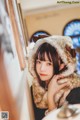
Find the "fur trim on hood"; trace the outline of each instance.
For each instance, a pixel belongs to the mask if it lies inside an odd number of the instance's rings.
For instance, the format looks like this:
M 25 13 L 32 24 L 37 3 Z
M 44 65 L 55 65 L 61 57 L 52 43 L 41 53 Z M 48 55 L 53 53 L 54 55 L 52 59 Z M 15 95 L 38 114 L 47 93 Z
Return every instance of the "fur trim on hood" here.
M 40 45 L 46 42 L 53 46 L 54 47 L 55 47 L 59 55 L 64 63 L 67 67 L 67 70 L 63 71 L 65 72 L 60 73 L 65 76 L 65 77 L 71 75 L 76 69 L 76 60 L 73 58 L 72 57 L 69 50 L 66 49 L 66 45 L 67 46 L 71 48 L 73 48 L 72 41 L 72 39 L 70 37 L 66 36 L 52 36 L 44 38 L 38 40 L 29 54 L 29 70 L 33 77 L 35 78 L 36 76 L 36 74 L 34 70 L 34 61 L 37 49 L 38 49 Z

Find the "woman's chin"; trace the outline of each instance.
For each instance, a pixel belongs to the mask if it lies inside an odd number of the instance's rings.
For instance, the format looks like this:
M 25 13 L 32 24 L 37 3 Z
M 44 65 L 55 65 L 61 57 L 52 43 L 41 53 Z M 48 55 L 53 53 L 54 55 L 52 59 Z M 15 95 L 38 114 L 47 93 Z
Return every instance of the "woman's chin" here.
M 47 81 L 49 80 L 45 77 L 42 77 L 40 76 L 41 81 Z

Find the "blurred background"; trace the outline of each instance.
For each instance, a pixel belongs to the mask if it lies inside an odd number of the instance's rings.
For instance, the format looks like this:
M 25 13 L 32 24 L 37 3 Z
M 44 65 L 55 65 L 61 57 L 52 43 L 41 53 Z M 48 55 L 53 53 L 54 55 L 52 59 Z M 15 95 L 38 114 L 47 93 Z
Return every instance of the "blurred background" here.
M 28 66 L 27 62 L 28 58 L 28 52 L 30 43 L 34 44 L 39 36 L 40 35 L 46 35 L 44 36 L 51 35 L 62 35 L 69 36 L 72 38 L 73 46 L 76 50 L 76 54 L 77 64 L 76 68 L 77 70 L 77 74 L 80 75 L 80 0 L 76 1 L 77 0 L 63 0 L 65 1 L 57 0 L 7 0 L 0 0 L 0 87 L 1 85 L 0 90 L 2 91 L 0 94 L 0 110 L 3 111 L 8 111 L 10 120 L 34 120 L 34 114 L 31 100 L 30 91 L 30 87 L 32 83 L 32 78 L 29 73 L 28 70 Z M 15 113 L 14 111 L 15 108 Z
M 33 0 L 21 0 L 21 4 L 24 16 L 27 33 L 27 36 L 28 40 L 31 40 L 33 36 L 38 36 L 38 34 L 44 34 L 45 31 L 45 34 L 56 35 L 63 35 L 70 36 L 72 39 L 74 48 L 78 48 L 77 51 L 77 55 L 76 57 L 78 61 L 77 66 L 78 74 L 80 74 L 80 56 L 79 52 L 80 44 L 80 13 L 79 15 L 80 7 L 80 0 L 76 1 L 68 0 L 60 1 L 62 0 L 34 0 L 34 3 Z

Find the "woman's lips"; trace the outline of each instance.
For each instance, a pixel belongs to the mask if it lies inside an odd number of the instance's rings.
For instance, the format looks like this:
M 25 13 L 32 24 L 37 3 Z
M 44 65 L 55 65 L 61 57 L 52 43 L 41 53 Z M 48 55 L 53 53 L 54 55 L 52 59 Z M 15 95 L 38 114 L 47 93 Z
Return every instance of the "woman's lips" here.
M 40 76 L 47 76 L 47 74 L 42 74 L 41 72 Z

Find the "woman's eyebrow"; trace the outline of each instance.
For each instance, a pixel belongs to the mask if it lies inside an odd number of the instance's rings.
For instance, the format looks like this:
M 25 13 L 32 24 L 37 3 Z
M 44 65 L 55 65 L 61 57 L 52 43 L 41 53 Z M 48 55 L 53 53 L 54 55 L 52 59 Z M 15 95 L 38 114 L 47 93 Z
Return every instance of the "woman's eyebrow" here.
M 52 61 L 46 60 L 47 62 L 51 62 Z
M 52 61 L 46 60 L 44 61 L 51 63 L 52 63 Z
M 44 61 L 52 63 L 52 61 L 48 60 L 44 59 L 46 60 L 42 60 L 38 58 L 38 59 L 35 60 L 38 61 Z
M 40 61 L 40 59 L 36 59 L 36 61 Z

